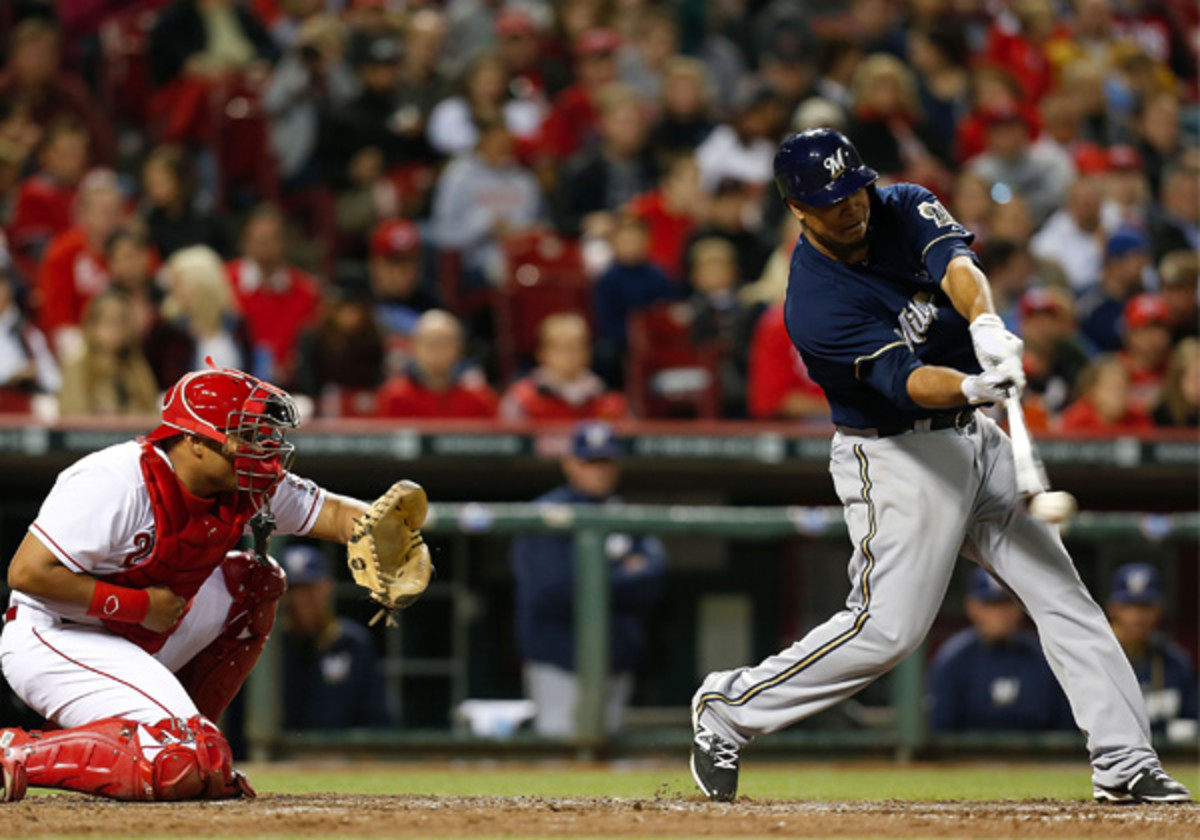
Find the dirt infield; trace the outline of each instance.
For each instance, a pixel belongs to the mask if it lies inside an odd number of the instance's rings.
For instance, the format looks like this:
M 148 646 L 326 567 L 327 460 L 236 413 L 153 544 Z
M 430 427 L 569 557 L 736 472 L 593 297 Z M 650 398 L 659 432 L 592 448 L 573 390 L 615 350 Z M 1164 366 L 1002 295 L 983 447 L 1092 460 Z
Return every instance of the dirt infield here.
M 458 797 L 267 794 L 255 800 L 208 803 L 122 804 L 76 796 L 32 797 L 20 803 L 0 806 L 0 833 L 6 837 L 63 836 L 164 837 L 181 836 L 232 837 L 244 836 L 345 837 L 589 837 L 719 837 L 774 836 L 838 838 L 871 836 L 895 838 L 1124 838 L 1128 840 L 1195 839 L 1200 821 L 1200 805 L 1166 806 L 1102 806 L 1090 803 L 1037 800 L 1014 802 L 788 802 L 744 799 L 728 804 L 708 804 L 697 797 L 668 794 L 651 799 L 598 798 Z

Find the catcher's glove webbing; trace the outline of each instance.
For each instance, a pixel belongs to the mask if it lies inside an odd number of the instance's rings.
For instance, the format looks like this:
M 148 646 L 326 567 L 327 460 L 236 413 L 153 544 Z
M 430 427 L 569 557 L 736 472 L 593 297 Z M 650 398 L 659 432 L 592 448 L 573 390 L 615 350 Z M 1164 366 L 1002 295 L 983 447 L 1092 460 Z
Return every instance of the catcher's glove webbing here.
M 395 483 L 357 520 L 347 547 L 349 567 L 356 583 L 369 591 L 372 598 L 384 607 L 369 623 L 373 624 L 386 615 L 388 626 L 393 623 L 392 613 L 413 603 L 427 589 L 433 569 L 429 551 L 419 530 L 426 518 L 428 502 L 424 489 L 416 483 L 406 480 Z

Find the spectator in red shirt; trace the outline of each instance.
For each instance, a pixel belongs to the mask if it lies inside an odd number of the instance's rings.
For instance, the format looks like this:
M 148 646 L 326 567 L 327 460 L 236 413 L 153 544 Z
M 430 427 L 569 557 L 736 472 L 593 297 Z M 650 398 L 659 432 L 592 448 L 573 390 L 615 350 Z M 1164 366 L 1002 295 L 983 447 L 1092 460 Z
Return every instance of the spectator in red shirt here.
M 110 125 L 101 111 L 97 108 L 82 79 L 61 67 L 60 37 L 56 24 L 39 17 L 30 17 L 17 24 L 12 34 L 8 61 L 0 75 L 0 101 L 7 101 L 26 110 L 36 124 L 45 128 L 59 117 L 72 117 L 86 126 L 91 140 L 91 163 L 106 164 L 112 159 L 113 137 Z
M 1157 402 L 1165 378 L 1171 351 L 1171 313 L 1162 297 L 1156 294 L 1142 293 L 1131 298 L 1125 305 L 1123 319 L 1123 348 L 1117 353 L 1130 378 L 1130 404 L 1148 413 Z
M 806 368 L 787 332 L 782 302 L 777 302 L 765 311 L 755 326 L 749 353 L 748 393 L 747 400 L 750 417 L 761 420 L 777 419 L 815 421 L 829 419 L 829 408 L 822 389 L 809 376 Z
M 587 322 L 582 316 L 572 313 L 557 313 L 546 318 L 539 327 L 538 365 L 530 374 L 514 383 L 505 393 L 500 406 L 500 418 L 511 421 L 540 420 L 618 419 L 627 416 L 626 399 L 619 393 L 606 391 L 604 383 L 591 369 L 591 338 Z
M 1068 432 L 1103 432 L 1111 434 L 1141 431 L 1154 428 L 1150 416 L 1130 403 L 1130 377 L 1120 359 L 1116 355 L 1106 354 L 1096 358 L 1080 376 L 1076 386 L 1081 396 L 1064 411 L 1061 417 L 1061 430 Z
M 606 85 L 617 80 L 619 72 L 616 54 L 621 42 L 618 34 L 613 30 L 598 28 L 583 32 L 575 45 L 577 82 L 563 90 L 555 99 L 542 129 L 540 145 L 543 152 L 556 164 L 560 164 L 576 152 L 598 143 L 600 113 L 596 98 L 599 91 Z
M 256 375 L 277 382 L 290 382 L 294 374 L 294 354 L 297 335 L 316 318 L 321 296 L 316 280 L 298 268 L 287 264 L 285 257 L 285 221 L 279 210 L 271 205 L 263 205 L 252 214 L 242 230 L 242 257 L 227 263 L 227 270 L 254 347 L 256 368 L 267 360 L 270 369 L 256 371 Z
M 683 278 L 685 247 L 694 228 L 704 221 L 706 197 L 701 187 L 699 166 L 692 155 L 679 156 L 672 162 L 659 188 L 636 198 L 626 207 L 631 215 L 644 221 L 649 235 L 649 258 L 677 282 Z
M 81 338 L 80 326 L 85 305 L 92 297 L 109 287 L 109 276 L 103 252 L 108 238 L 123 223 L 125 215 L 124 205 L 115 174 L 109 170 L 94 170 L 81 181 L 76 208 L 76 225 L 55 237 L 48 246 L 37 276 L 34 298 L 41 326 L 50 338 L 53 348 L 60 359 L 68 357 L 79 345 Z
M 413 335 L 412 359 L 405 373 L 388 381 L 381 389 L 379 395 L 379 416 L 399 418 L 490 418 L 495 416 L 497 408 L 497 395 L 487 384 L 480 370 L 463 359 L 464 339 L 461 325 L 453 315 L 441 310 L 430 310 L 420 317 Z
M 18 190 L 12 220 L 8 227 L 9 241 L 19 263 L 36 264 L 51 239 L 71 227 L 73 207 L 79 183 L 87 171 L 89 148 L 89 139 L 86 126 L 71 117 L 62 117 L 55 120 L 47 130 L 43 145 L 38 154 L 39 171 L 23 180 Z

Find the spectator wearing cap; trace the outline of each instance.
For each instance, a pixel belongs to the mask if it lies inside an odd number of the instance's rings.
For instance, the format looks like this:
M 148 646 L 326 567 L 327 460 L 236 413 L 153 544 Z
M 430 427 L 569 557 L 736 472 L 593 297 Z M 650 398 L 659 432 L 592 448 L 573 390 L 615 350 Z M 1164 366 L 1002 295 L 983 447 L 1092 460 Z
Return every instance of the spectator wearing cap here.
M 1147 413 L 1157 404 L 1166 374 L 1171 352 L 1170 311 L 1160 295 L 1150 293 L 1134 295 L 1126 304 L 1123 317 L 1123 347 L 1117 354 L 1130 376 L 1130 402 Z
M 591 333 L 587 322 L 581 315 L 563 312 L 551 315 L 542 321 L 538 329 L 537 366 L 529 374 L 513 383 L 503 395 L 498 415 L 506 421 L 564 421 L 588 419 L 616 420 L 624 418 L 629 411 L 623 394 L 607 390 L 605 383 L 591 368 L 592 354 Z
M 1188 337 L 1181 340 L 1173 350 L 1159 401 L 1152 414 L 1155 425 L 1161 427 L 1200 427 L 1200 340 L 1194 337 Z
M 764 222 L 756 212 L 762 205 L 763 191 L 754 185 L 730 178 L 721 181 L 705 203 L 704 223 L 694 227 L 685 247 L 685 255 L 690 255 L 693 247 L 699 241 L 716 237 L 727 241 L 736 249 L 739 283 L 760 278 L 774 245 L 761 229 Z M 685 277 L 691 273 L 690 257 L 686 257 L 684 265 Z
M 1109 238 L 1104 248 L 1104 262 L 1099 284 L 1080 295 L 1077 316 L 1082 334 L 1095 350 L 1102 352 L 1116 352 L 1122 348 L 1121 324 L 1127 302 L 1142 289 L 1144 273 L 1149 264 L 1148 243 L 1145 236 L 1135 229 L 1121 228 Z
M 516 98 L 536 102 L 541 108 L 548 108 L 549 101 L 570 83 L 569 72 L 565 65 L 544 56 L 542 24 L 528 10 L 508 3 L 495 17 L 494 28 L 497 54 L 505 65 L 511 79 L 510 88 Z
M 1168 165 L 1163 172 L 1160 199 L 1160 209 L 1151 222 L 1150 228 L 1151 252 L 1156 262 L 1172 251 L 1184 249 L 1200 252 L 1200 174 L 1195 165 L 1187 165 L 1181 160 Z
M 1064 206 L 1054 212 L 1030 241 L 1031 250 L 1040 259 L 1056 262 L 1065 273 L 1072 289 L 1078 297 L 1100 281 L 1104 259 L 1104 244 L 1108 235 L 1102 224 L 1102 210 L 1104 198 L 1104 183 L 1100 175 L 1079 177 L 1069 188 Z
M 361 277 L 342 276 L 325 295 L 318 320 L 298 336 L 295 391 L 313 398 L 319 415 L 330 417 L 358 417 L 375 416 L 378 403 L 376 391 L 383 379 L 385 349 L 381 329 L 376 319 L 371 295 Z
M 1110 147 L 1105 153 L 1105 198 L 1102 210 L 1102 222 L 1105 229 L 1111 231 L 1123 226 L 1133 227 L 1140 230 L 1146 230 L 1149 220 L 1151 195 L 1142 157 L 1132 146 L 1119 144 Z
M 574 735 L 579 686 L 575 671 L 573 539 L 569 536 L 524 536 L 513 541 L 509 556 L 515 582 L 517 640 L 527 696 L 536 703 L 535 731 L 541 736 L 565 738 Z M 615 533 L 606 535 L 604 543 L 610 589 L 610 674 L 604 696 L 605 728 L 610 733 L 618 732 L 634 686 L 634 677 L 646 646 L 645 617 L 663 594 L 667 561 L 666 551 L 657 537 Z M 613 504 L 620 477 L 621 445 L 609 423 L 587 422 L 576 425 L 560 464 L 567 482 L 535 499 L 533 504 L 548 506 Z
M 316 161 L 321 111 L 335 110 L 351 100 L 359 88 L 353 71 L 345 59 L 347 33 L 340 21 L 330 15 L 318 14 L 301 22 L 292 44 L 273 69 L 264 89 L 262 104 L 271 121 L 271 145 L 284 188 L 289 190 L 318 184 L 321 174 Z
M 374 301 L 375 320 L 382 334 L 385 348 L 385 374 L 389 376 L 403 371 L 408 361 L 412 334 L 421 315 L 438 305 L 437 299 L 424 288 L 422 270 L 422 239 L 417 225 L 406 219 L 393 219 L 380 222 L 372 232 L 369 245 L 368 278 L 370 293 Z
M 580 150 L 594 149 L 600 144 L 601 126 L 601 109 L 599 98 L 601 90 L 619 79 L 619 67 L 616 56 L 621 40 L 619 35 L 611 29 L 593 28 L 583 32 L 574 45 L 576 82 L 561 91 L 555 98 L 541 130 L 539 151 L 555 165 L 560 164 Z
M 394 722 L 377 648 L 366 626 L 334 614 L 334 586 L 321 550 L 312 544 L 294 542 L 284 549 L 279 561 L 287 577 L 287 589 L 281 602 L 284 620 L 283 669 L 283 727 L 290 731 L 315 730 L 333 731 L 354 728 L 386 728 Z
M 290 384 L 295 374 L 295 348 L 298 335 L 316 319 L 321 299 L 321 292 L 315 278 L 287 262 L 285 251 L 285 220 L 280 210 L 272 205 L 262 205 L 252 213 L 243 227 L 241 241 L 241 256 L 227 263 L 227 271 L 254 348 L 255 375 L 270 381 Z
M 36 278 L 34 297 L 39 325 L 48 337 L 57 357 L 63 360 L 80 346 L 82 313 L 87 301 L 107 288 L 110 282 L 103 251 L 109 236 L 123 223 L 126 213 L 115 173 L 109 170 L 92 170 L 81 182 L 74 212 L 74 226 L 54 237 L 47 248 Z
M 572 158 L 564 169 L 554 197 L 555 226 L 564 234 L 604 237 L 611 232 L 614 213 L 636 197 L 654 189 L 658 182 L 657 166 L 647 143 L 648 130 L 642 106 L 636 94 L 624 84 L 615 83 L 603 89 L 597 96 L 600 118 L 601 145 L 596 149 L 583 151 Z
M 968 168 L 994 185 L 993 196 L 1000 202 L 1015 194 L 1027 201 L 1035 224 L 1041 224 L 1063 203 L 1075 175 L 1070 159 L 1060 153 L 1032 145 L 1034 125 L 1029 118 L 1015 103 L 985 107 L 979 115 L 983 128 L 984 147 L 982 152 L 968 161 Z
M 490 418 L 496 416 L 498 397 L 488 385 L 481 370 L 464 357 L 464 338 L 462 326 L 456 317 L 442 310 L 431 310 L 422 315 L 418 321 L 412 337 L 411 358 L 404 373 L 387 381 L 379 391 L 378 416 L 394 418 Z
M 1114 354 L 1104 354 L 1093 359 L 1080 375 L 1076 383 L 1077 399 L 1064 410 L 1060 418 L 1060 428 L 1066 432 L 1102 433 L 1106 435 L 1152 430 L 1153 424 L 1148 414 L 1130 403 L 1130 376 L 1121 360 Z
M 696 150 L 696 159 L 700 166 L 702 183 L 707 191 L 713 192 L 723 180 L 730 179 L 752 186 L 761 194 L 773 180 L 773 162 L 779 139 L 790 115 L 787 105 L 773 88 L 751 78 L 746 81 L 736 96 L 731 119 L 715 127 Z
M 1031 287 L 1021 295 L 1018 306 L 1020 322 L 1018 332 L 1024 341 L 1023 364 L 1027 379 L 1026 398 L 1036 397 L 1043 411 L 1054 416 L 1058 415 L 1072 399 L 1074 384 L 1088 362 L 1087 355 L 1078 338 L 1072 314 L 1074 302 L 1069 293 L 1057 288 Z
M 535 176 L 517 162 L 513 134 L 504 122 L 494 121 L 477 126 L 478 138 L 472 151 L 456 157 L 441 171 L 434 189 L 431 234 L 439 250 L 459 252 L 464 286 L 477 288 L 500 283 L 504 270 L 502 240 L 507 234 L 520 232 L 542 222 L 544 215 L 540 190 Z
M 1113 576 L 1106 608 L 1115 636 L 1127 655 L 1141 687 L 1152 730 L 1186 742 L 1195 743 L 1197 716 L 1197 675 L 1188 654 L 1158 630 L 1163 614 L 1162 586 L 1158 570 L 1150 563 L 1134 562 L 1118 567 Z
M 166 142 L 199 142 L 205 138 L 209 100 L 215 85 L 228 75 L 262 73 L 277 57 L 277 49 L 266 28 L 248 5 L 228 0 L 175 0 L 161 10 L 150 34 L 148 52 L 150 78 L 155 90 L 148 104 L 149 111 L 158 128 L 159 139 Z
M 1158 271 L 1161 294 L 1171 313 L 1172 344 L 1188 337 L 1196 337 L 1200 328 L 1200 298 L 1197 291 L 1200 286 L 1200 253 L 1182 249 L 1169 253 L 1158 262 Z
M 530 142 L 536 137 L 544 116 L 544 105 L 535 99 L 512 96 L 509 73 L 505 65 L 495 53 L 485 53 L 475 57 L 467 66 L 456 93 L 441 100 L 431 112 L 427 130 L 430 145 L 441 155 L 454 156 L 474 151 L 479 141 L 481 126 L 496 123 L 503 124 L 515 138 Z
M 926 682 L 929 687 L 930 727 L 935 732 L 1021 732 L 1071 730 L 1074 726 L 1067 700 L 1047 663 L 1036 636 L 1023 628 L 1023 608 L 1010 592 L 983 568 L 976 567 L 972 572 L 964 608 L 972 626 L 952 636 L 938 650 L 931 661 Z

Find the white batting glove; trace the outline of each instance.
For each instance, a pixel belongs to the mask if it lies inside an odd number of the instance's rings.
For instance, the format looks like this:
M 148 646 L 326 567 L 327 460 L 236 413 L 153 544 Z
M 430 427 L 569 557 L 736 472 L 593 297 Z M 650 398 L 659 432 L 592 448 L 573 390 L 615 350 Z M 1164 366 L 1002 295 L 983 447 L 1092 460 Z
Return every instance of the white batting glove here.
M 996 368 L 1006 361 L 1013 360 L 1020 366 L 1023 349 L 1023 341 L 1018 337 L 1006 329 L 1002 320 L 997 314 L 985 313 L 977 317 L 970 323 L 969 328 L 976 356 L 983 369 L 988 370 Z
M 1024 372 L 1022 359 L 1018 357 L 1014 359 L 1006 359 L 986 372 L 999 374 L 1011 381 L 1011 388 L 1019 394 L 1023 392 L 1026 386 L 1026 377 Z
M 960 387 L 962 392 L 971 405 L 1002 402 L 1009 394 L 1014 385 L 1012 378 L 997 370 L 991 370 L 975 375 L 966 376 Z

